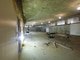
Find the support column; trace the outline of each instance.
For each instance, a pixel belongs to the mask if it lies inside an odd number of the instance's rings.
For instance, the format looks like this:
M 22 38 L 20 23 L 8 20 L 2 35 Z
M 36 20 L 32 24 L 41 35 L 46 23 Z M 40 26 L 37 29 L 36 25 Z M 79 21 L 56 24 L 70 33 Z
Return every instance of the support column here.
M 17 32 L 18 44 L 18 53 L 20 56 L 21 50 L 21 42 L 20 38 L 19 38 L 21 34 L 21 30 L 20 21 L 18 17 L 17 18 Z

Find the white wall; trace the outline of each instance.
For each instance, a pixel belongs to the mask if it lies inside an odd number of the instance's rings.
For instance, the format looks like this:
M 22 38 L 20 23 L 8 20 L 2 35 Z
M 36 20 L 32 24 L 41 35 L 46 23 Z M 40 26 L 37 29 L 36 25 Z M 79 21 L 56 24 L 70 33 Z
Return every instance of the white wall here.
M 49 32 L 53 33 L 56 32 L 54 33 L 59 33 L 66 34 L 64 33 L 69 34 L 70 27 L 68 26 L 70 25 L 58 25 L 60 26 L 55 26 L 49 27 L 48 31 L 49 29 Z
M 80 36 L 80 23 L 76 23 L 76 24 L 64 25 L 59 26 L 55 26 L 47 28 L 47 32 L 52 32 L 50 33 L 54 32 L 53 33 L 55 32 L 60 33 L 66 34 L 64 33 L 72 35 L 76 35 Z
M 70 34 L 73 35 L 79 35 L 80 37 L 80 23 L 76 24 L 71 24 L 70 27 Z

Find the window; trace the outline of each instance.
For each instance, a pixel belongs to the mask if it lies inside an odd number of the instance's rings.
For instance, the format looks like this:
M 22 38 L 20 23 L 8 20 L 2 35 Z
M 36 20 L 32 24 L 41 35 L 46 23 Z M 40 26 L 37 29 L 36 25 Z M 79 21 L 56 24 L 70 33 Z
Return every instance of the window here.
M 65 24 L 65 20 L 61 20 L 63 21 L 59 21 L 58 20 L 57 25 L 64 25 Z
M 80 22 L 78 17 L 74 17 L 76 18 L 71 18 L 67 20 L 67 24 L 77 23 Z
M 55 23 L 51 23 L 51 24 L 48 25 L 50 26 L 55 26 Z

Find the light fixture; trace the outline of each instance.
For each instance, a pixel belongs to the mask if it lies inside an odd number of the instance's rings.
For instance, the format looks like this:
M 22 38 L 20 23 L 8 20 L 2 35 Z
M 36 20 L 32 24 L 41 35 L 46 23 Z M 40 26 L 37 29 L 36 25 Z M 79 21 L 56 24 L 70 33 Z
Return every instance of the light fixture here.
M 74 21 L 72 19 L 70 23 L 74 23 Z
M 80 6 L 76 8 L 78 9 L 76 10 L 80 10 Z
M 59 16 L 59 20 L 60 19 L 63 17 Z

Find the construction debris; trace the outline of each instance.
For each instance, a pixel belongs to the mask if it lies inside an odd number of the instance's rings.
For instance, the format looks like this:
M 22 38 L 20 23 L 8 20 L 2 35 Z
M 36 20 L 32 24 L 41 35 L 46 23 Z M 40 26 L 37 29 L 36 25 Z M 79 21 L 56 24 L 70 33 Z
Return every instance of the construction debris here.
M 52 44 L 52 42 L 46 42 L 48 43 L 44 43 L 44 45 L 48 46 Z

